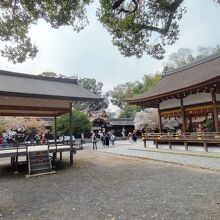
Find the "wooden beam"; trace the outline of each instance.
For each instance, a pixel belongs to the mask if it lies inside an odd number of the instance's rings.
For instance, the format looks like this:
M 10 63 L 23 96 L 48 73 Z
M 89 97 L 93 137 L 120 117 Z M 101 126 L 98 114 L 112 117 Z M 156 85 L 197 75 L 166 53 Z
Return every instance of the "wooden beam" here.
M 51 107 L 47 107 L 31 106 L 25 106 L 9 105 L 0 105 L 0 110 L 24 110 L 39 111 L 47 111 L 62 112 L 67 112 L 70 110 L 67 108 L 63 108 Z
M 186 132 L 186 118 L 185 109 L 183 103 L 183 97 L 180 97 L 181 107 L 182 120 L 183 132 Z
M 55 115 L 52 113 L 27 113 L 29 112 L 25 113 L 21 113 L 17 112 L 18 113 L 12 113 L 0 112 L 0 116 L 28 116 L 32 117 L 30 116 L 35 117 L 52 117 Z
M 211 91 L 212 96 L 213 108 L 214 123 L 214 126 L 215 132 L 219 132 L 219 127 L 218 116 L 217 105 L 216 98 L 216 94 L 214 90 Z
M 69 115 L 69 123 L 70 137 L 70 149 L 71 147 L 70 152 L 70 165 L 73 165 L 73 133 L 72 118 L 72 102 L 70 102 Z
M 159 105 L 158 108 L 158 123 L 159 133 L 162 133 L 162 126 L 161 115 Z
M 58 117 L 54 116 L 54 138 L 56 149 L 57 152 L 57 118 Z

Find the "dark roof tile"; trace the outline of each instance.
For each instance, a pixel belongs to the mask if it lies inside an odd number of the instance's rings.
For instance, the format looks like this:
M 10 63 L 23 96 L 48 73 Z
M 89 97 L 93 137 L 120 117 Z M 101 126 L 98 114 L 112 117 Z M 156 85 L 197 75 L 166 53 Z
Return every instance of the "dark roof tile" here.
M 36 97 L 41 97 L 62 99 L 73 100 L 100 100 L 101 98 L 95 94 L 77 84 L 77 80 L 71 79 L 53 78 L 33 75 L 17 73 L 6 71 L 0 70 L 0 80 L 1 84 L 0 89 L 0 95 L 12 95 Z
M 175 70 L 169 72 L 164 75 L 158 84 L 147 92 L 135 97 L 130 98 L 126 100 L 128 103 L 134 101 L 141 101 L 144 99 L 149 100 L 159 96 L 162 96 L 170 93 L 174 94 L 179 91 L 185 89 L 198 85 L 208 82 L 211 80 L 220 79 L 220 53 L 218 53 L 203 59 L 194 62 L 181 67 Z

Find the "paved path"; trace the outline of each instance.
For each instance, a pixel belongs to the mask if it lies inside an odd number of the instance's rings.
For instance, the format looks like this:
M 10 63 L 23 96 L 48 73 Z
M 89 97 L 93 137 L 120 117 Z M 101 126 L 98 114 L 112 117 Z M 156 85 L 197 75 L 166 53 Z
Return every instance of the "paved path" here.
M 117 147 L 112 147 L 99 149 L 99 151 L 109 153 L 133 157 L 143 158 L 160 161 L 179 164 L 183 165 L 196 167 L 209 169 L 216 170 L 220 171 L 220 154 L 218 153 L 211 153 L 191 152 L 182 151 L 182 155 L 179 151 L 175 153 L 176 152 L 172 150 L 168 151 L 160 150 L 162 151 L 156 149 L 154 150 L 151 148 L 147 149 L 143 148 L 143 144 L 140 142 L 136 144 L 129 144 L 125 142 L 119 142 Z

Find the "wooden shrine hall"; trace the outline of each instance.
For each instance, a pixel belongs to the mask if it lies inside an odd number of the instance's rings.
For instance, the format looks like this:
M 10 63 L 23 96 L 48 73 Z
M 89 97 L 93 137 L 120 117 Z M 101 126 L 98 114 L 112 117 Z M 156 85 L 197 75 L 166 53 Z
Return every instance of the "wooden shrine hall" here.
M 158 108 L 159 123 L 158 121 L 159 134 L 146 134 L 146 140 L 152 140 L 156 142 L 156 145 L 162 141 L 168 142 L 171 149 L 173 142 L 183 142 L 187 150 L 188 143 L 203 143 L 206 151 L 207 151 L 207 144 L 213 144 L 220 145 L 220 85 L 220 53 L 218 53 L 180 67 L 164 74 L 157 85 L 147 92 L 138 96 L 125 100 L 130 104 L 140 105 L 146 107 Z M 181 122 L 180 131 L 176 134 L 169 135 L 164 133 L 162 120 L 167 118 L 178 118 Z
M 101 100 L 101 98 L 89 91 L 78 85 L 76 79 L 53 78 L 19 73 L 4 71 L 0 71 L 0 80 L 1 84 L 0 89 L 0 116 L 21 116 L 42 117 L 47 116 L 54 117 L 55 131 L 54 135 L 56 138 L 56 118 L 62 114 L 69 113 L 69 121 L 72 121 L 72 106 L 73 102 L 84 101 L 96 102 Z M 39 152 L 42 151 L 43 146 L 26 146 L 26 147 L 17 145 L 17 148 L 4 148 L 0 149 L 0 159 L 4 157 L 9 157 L 14 158 L 15 162 L 18 162 L 18 156 L 27 156 L 37 157 L 37 155 L 42 159 L 42 155 L 39 156 Z M 73 154 L 76 152 L 73 141 L 73 134 L 72 123 L 70 123 L 70 140 L 68 144 L 61 146 L 58 145 L 55 137 L 54 146 L 44 146 L 48 154 L 47 158 L 51 152 L 55 157 L 59 151 L 62 158 L 62 152 L 70 152 L 70 164 L 73 165 Z M 29 163 L 29 173 L 32 174 L 30 171 L 32 164 Z M 50 162 L 48 166 L 52 166 Z M 38 165 L 34 164 L 33 167 Z

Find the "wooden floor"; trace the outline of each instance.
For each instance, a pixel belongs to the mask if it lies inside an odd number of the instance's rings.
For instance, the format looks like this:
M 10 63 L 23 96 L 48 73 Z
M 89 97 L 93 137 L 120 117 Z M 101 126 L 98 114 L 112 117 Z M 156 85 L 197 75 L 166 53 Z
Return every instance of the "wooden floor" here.
M 24 147 L 18 149 L 18 153 L 16 148 L 6 148 L 0 149 L 0 158 L 10 157 L 17 156 L 27 156 L 27 149 Z M 49 153 L 62 152 L 70 152 L 71 150 L 71 149 L 70 145 L 63 145 L 61 146 L 50 146 L 49 149 Z M 48 150 L 48 145 L 40 145 L 36 146 L 29 146 L 28 149 L 29 152 L 33 152 L 44 151 Z

